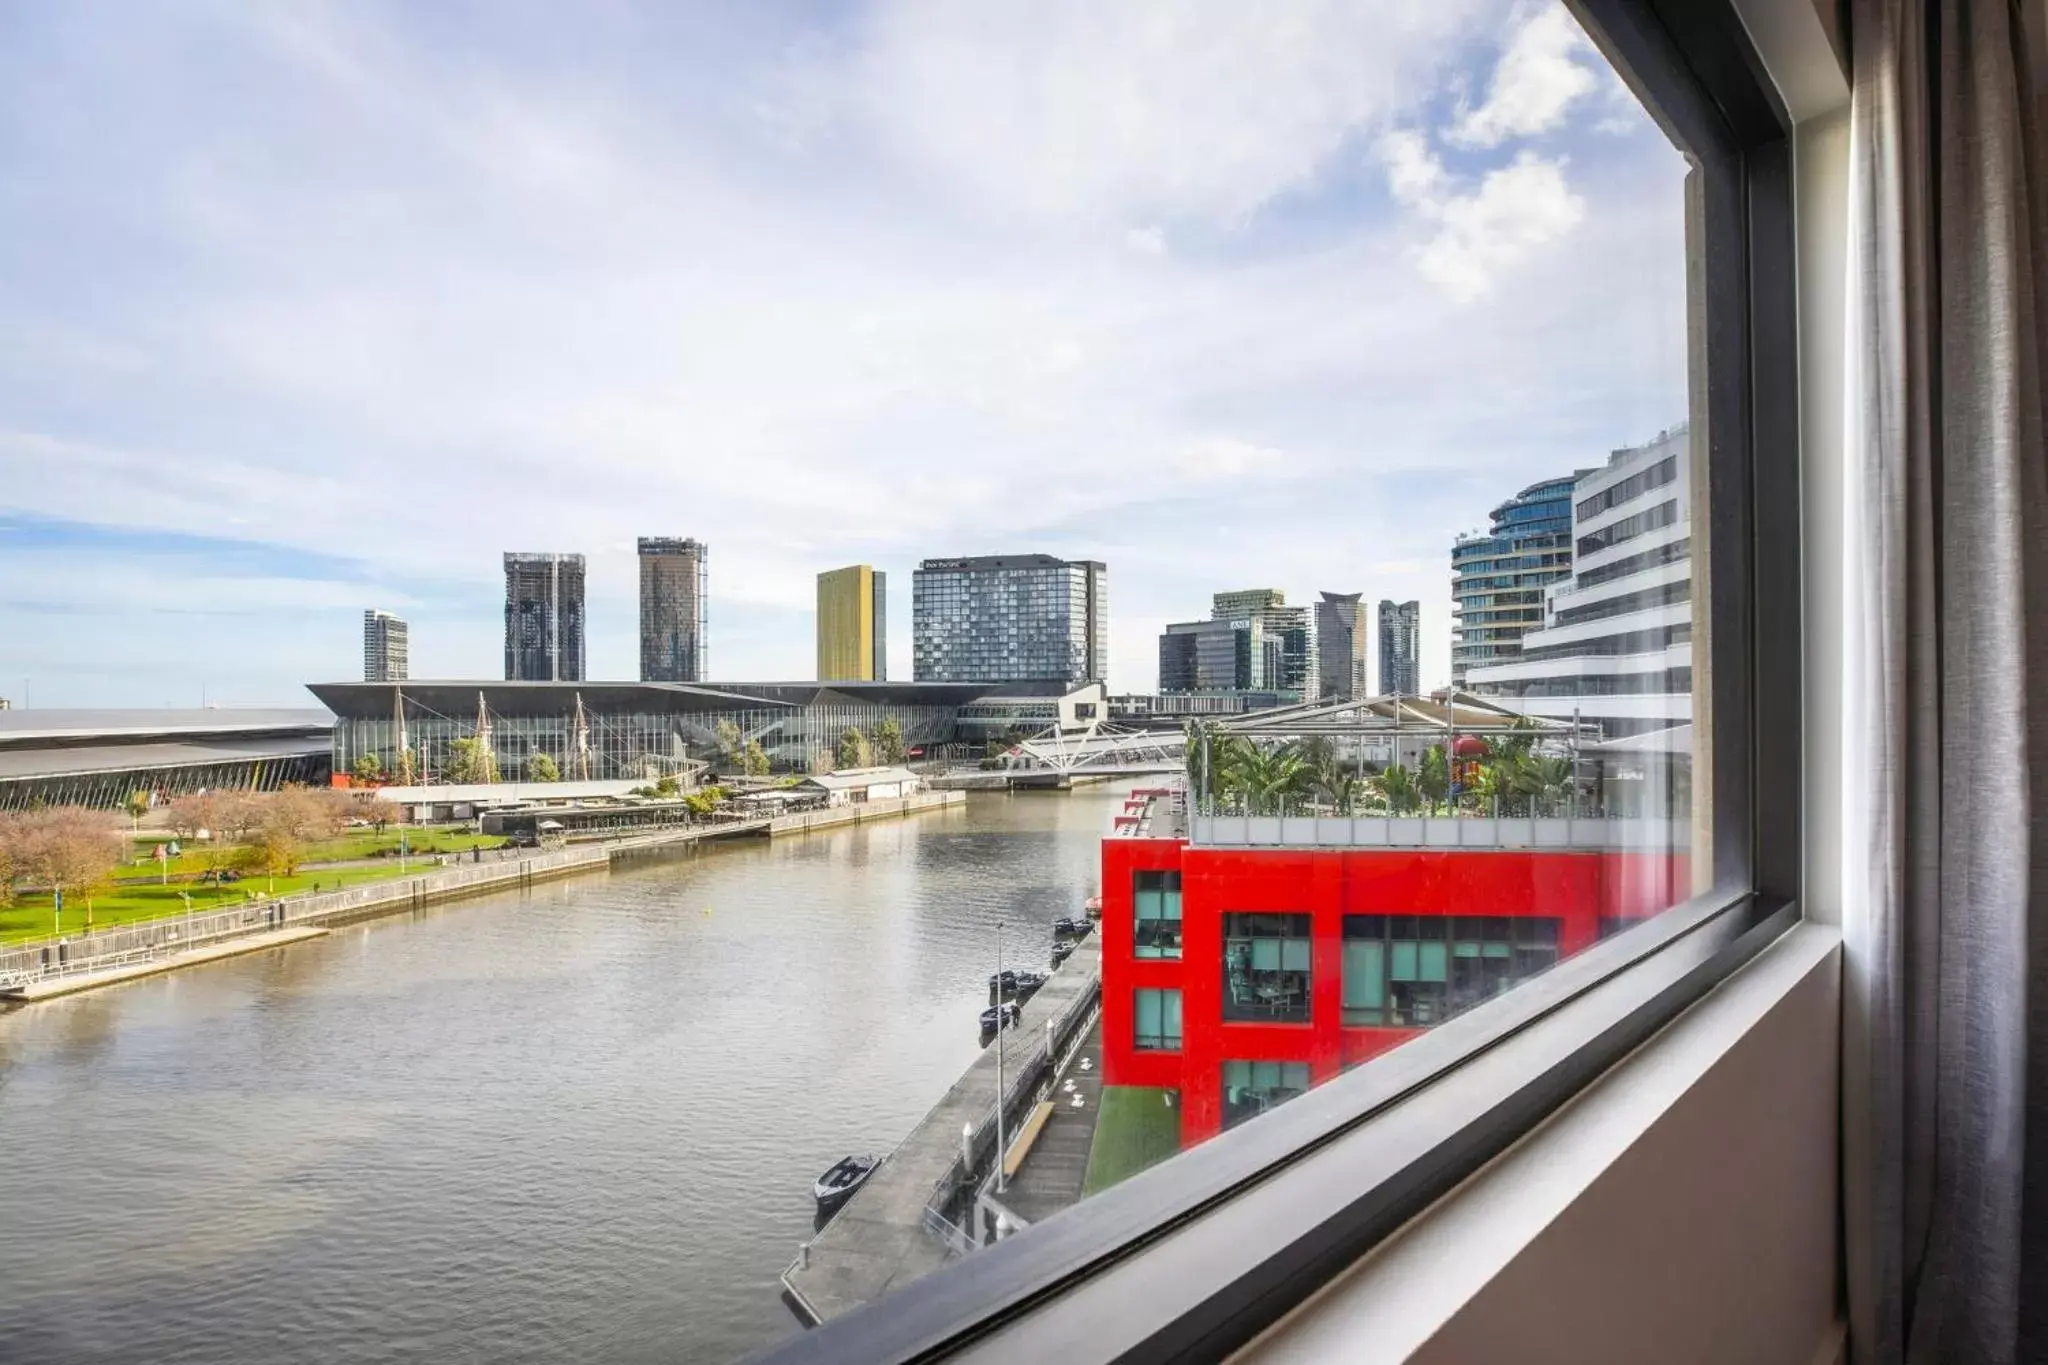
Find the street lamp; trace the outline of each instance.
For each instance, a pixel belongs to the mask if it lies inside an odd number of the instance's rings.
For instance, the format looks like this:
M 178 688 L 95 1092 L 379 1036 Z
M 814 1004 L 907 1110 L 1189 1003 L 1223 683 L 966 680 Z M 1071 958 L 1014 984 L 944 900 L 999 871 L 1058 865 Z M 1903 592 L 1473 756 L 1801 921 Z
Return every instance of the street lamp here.
M 997 952 L 995 1038 L 996 1060 L 996 1114 L 995 1182 L 998 1195 L 1006 1190 L 1004 1168 L 1006 1152 L 1004 1112 L 1005 1096 L 1003 1056 L 1004 1038 L 1004 994 L 1002 988 L 1004 922 L 999 919 L 996 926 Z

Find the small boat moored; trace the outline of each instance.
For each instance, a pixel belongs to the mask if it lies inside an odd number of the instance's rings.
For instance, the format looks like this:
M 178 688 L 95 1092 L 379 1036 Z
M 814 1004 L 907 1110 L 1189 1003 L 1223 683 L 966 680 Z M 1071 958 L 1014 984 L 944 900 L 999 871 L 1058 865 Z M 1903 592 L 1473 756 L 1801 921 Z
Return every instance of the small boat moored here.
M 1003 1027 L 1014 1027 L 1018 1020 L 1020 1006 L 1013 1002 L 1006 1002 L 998 1006 L 992 1006 L 982 1011 L 980 1016 L 981 1028 L 984 1035 L 996 1033 L 999 1010 Z
M 843 1158 L 818 1177 L 814 1184 L 814 1195 L 819 1213 L 828 1215 L 837 1211 L 868 1178 L 880 1163 L 881 1158 L 873 1155 L 850 1155 Z
M 1051 951 L 1051 963 L 1055 969 L 1059 966 L 1074 952 L 1074 945 L 1069 941 L 1059 941 L 1054 944 Z
M 1092 932 L 1095 926 L 1093 921 L 1085 918 L 1078 918 L 1063 916 L 1053 922 L 1053 931 L 1056 937 L 1080 937 Z

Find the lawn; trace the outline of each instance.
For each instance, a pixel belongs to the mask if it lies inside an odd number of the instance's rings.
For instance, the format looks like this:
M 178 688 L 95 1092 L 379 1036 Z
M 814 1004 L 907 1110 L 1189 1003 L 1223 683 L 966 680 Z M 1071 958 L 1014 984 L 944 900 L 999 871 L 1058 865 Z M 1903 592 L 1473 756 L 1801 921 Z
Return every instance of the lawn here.
M 1085 1197 L 1106 1189 L 1175 1154 L 1180 1148 L 1180 1112 L 1175 1091 L 1149 1087 L 1105 1086 L 1101 1093 L 1097 1123 L 1091 1147 L 1082 1192 Z
M 257 875 L 248 875 L 240 882 L 223 886 L 136 884 L 123 885 L 92 900 L 92 925 L 101 929 L 135 921 L 182 914 L 187 907 L 179 892 L 189 893 L 192 910 L 201 911 L 244 902 L 312 891 L 327 891 L 394 878 L 423 870 L 414 862 L 403 875 L 395 858 L 385 866 L 328 870 L 313 869 L 273 880 Z M 0 943 L 43 938 L 54 934 L 52 897 L 45 893 L 24 897 L 13 906 L 0 910 Z M 75 895 L 67 895 L 62 925 L 67 934 L 77 935 L 85 925 L 85 903 Z
M 381 833 L 369 829 L 353 831 L 339 838 L 307 845 L 302 854 L 302 862 L 307 865 L 367 859 L 384 850 L 397 850 L 400 832 L 394 826 Z M 196 876 L 207 869 L 209 845 L 188 841 L 182 844 L 182 851 L 164 867 L 150 856 L 162 838 L 146 835 L 136 845 L 136 859 L 115 874 L 122 878 L 137 878 L 168 873 L 172 878 Z M 494 850 L 505 842 L 501 836 L 475 834 L 463 829 L 431 829 L 409 828 L 403 833 L 413 854 L 466 852 L 474 847 Z

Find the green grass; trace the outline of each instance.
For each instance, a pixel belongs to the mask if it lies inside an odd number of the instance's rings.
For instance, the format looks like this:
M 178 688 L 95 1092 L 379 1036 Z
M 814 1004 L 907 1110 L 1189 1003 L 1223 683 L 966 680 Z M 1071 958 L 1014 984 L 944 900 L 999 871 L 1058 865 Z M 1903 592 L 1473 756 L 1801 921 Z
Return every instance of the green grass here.
M 1180 1142 L 1180 1113 L 1177 1094 L 1169 1090 L 1149 1087 L 1105 1086 L 1101 1093 L 1097 1123 L 1091 1147 L 1082 1192 L 1085 1197 L 1106 1189 L 1177 1153 Z M 1173 1094 L 1175 1102 L 1169 1107 L 1166 1097 Z
M 257 900 L 318 890 L 324 892 L 415 874 L 424 869 L 414 862 L 402 874 L 396 858 L 384 866 L 330 870 L 310 869 L 294 876 L 271 879 L 252 874 L 226 886 L 127 884 L 92 900 L 92 925 L 96 929 L 184 913 L 186 907 L 178 892 L 189 893 L 193 911 L 200 911 L 249 902 L 253 891 Z M 0 909 L 0 944 L 49 937 L 55 932 L 52 897 L 46 893 L 22 897 L 14 906 Z M 86 925 L 86 908 L 82 898 L 67 894 L 62 926 L 67 935 L 77 935 Z
M 302 855 L 302 864 L 311 865 L 367 859 L 384 850 L 397 850 L 400 832 L 392 826 L 380 834 L 373 830 L 352 831 L 343 837 L 307 845 Z M 166 870 L 172 878 L 196 876 L 208 868 L 209 845 L 185 842 L 179 855 L 162 868 L 151 855 L 163 838 L 146 836 L 135 845 L 139 862 L 132 861 L 117 872 L 119 878 L 147 878 Z M 496 849 L 505 842 L 501 836 L 479 835 L 464 830 L 407 828 L 404 835 L 413 854 L 468 852 L 472 848 Z

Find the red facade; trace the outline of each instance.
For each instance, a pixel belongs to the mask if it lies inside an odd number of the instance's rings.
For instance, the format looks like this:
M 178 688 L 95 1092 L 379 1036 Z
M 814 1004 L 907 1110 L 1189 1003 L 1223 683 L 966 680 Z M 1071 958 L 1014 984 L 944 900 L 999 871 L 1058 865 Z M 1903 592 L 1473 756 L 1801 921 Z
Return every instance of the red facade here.
M 1690 875 L 1685 854 L 1570 851 L 1195 848 L 1178 839 L 1109 837 L 1102 844 L 1103 1077 L 1107 1084 L 1166 1087 L 1179 1090 L 1183 1146 L 1211 1137 L 1223 1128 L 1222 1069 L 1225 1060 L 1306 1062 L 1316 1085 L 1414 1035 L 1416 1028 L 1345 1027 L 1342 1023 L 1342 922 L 1345 915 L 1536 915 L 1558 919 L 1560 957 L 1595 943 L 1603 921 L 1642 918 L 1683 899 Z M 1310 1023 L 1223 1021 L 1223 915 L 1239 911 L 1311 915 Z M 1134 957 L 1134 874 L 1145 870 L 1180 873 L 1182 956 L 1177 960 Z M 1134 992 L 1147 987 L 1180 990 L 1182 1047 L 1175 1052 L 1136 1049 Z

